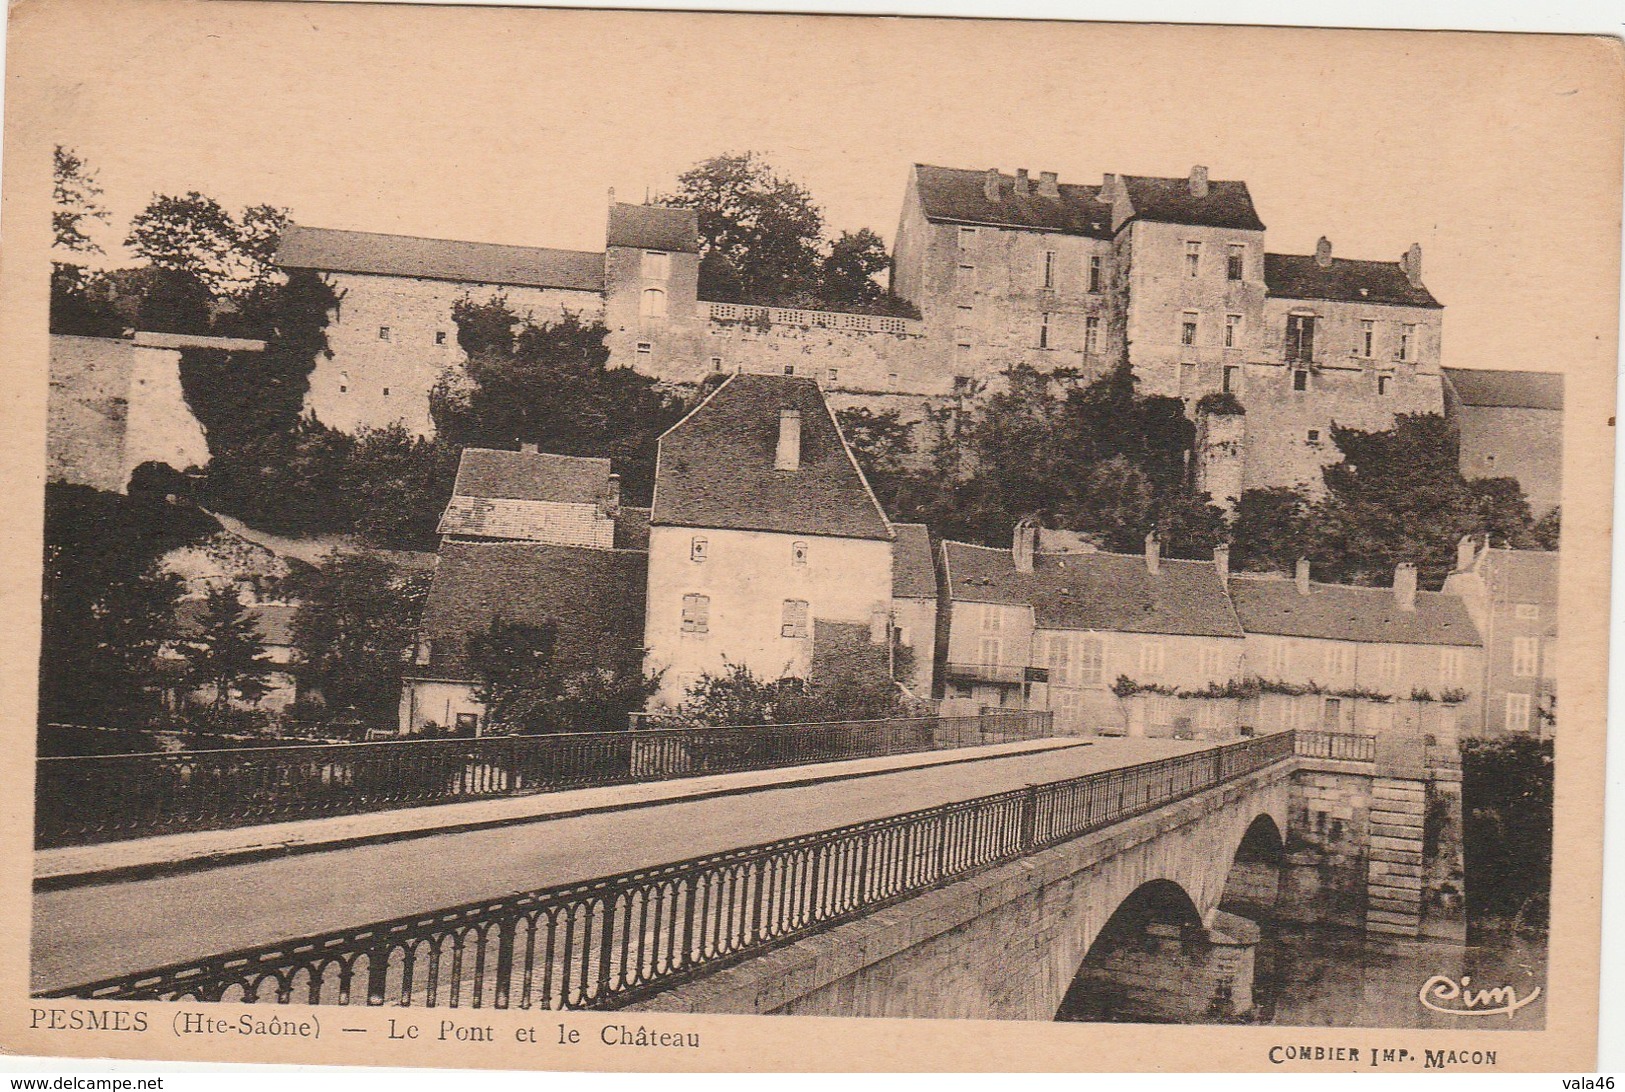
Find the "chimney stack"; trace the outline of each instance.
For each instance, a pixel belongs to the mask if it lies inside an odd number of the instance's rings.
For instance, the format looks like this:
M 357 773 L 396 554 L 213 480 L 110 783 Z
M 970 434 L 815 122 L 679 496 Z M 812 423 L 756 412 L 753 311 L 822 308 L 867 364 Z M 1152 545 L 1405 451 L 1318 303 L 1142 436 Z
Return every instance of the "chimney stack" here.
M 539 453 L 538 448 L 538 444 L 533 442 L 521 442 L 519 451 L 523 454 L 535 455 Z
M 799 469 L 800 463 L 801 429 L 801 419 L 800 410 L 793 408 L 784 408 L 780 410 L 779 423 L 779 430 L 775 462 L 775 470 L 795 471 Z
M 1207 166 L 1197 165 L 1192 167 L 1189 178 L 1189 191 L 1191 196 L 1197 198 L 1203 198 L 1208 197 L 1209 183 Z
M 1332 263 L 1332 245 L 1327 237 L 1321 236 L 1317 242 L 1315 252 L 1315 262 L 1321 268 L 1329 268 Z
M 1024 168 L 1018 168 L 1015 175 L 1014 190 L 1016 196 L 1025 197 L 1030 195 L 1031 188 L 1028 169 Z
M 1309 560 L 1305 558 L 1299 558 L 1296 564 L 1295 579 L 1298 595 L 1308 597 L 1311 593 L 1310 583 L 1311 575 L 1311 568 Z
M 1030 516 L 1017 522 L 1014 528 L 1012 543 L 1012 555 L 1015 568 L 1018 573 L 1029 573 L 1033 572 L 1038 532 L 1037 521 Z
M 1050 199 L 1058 199 L 1060 195 L 1058 187 L 1058 172 L 1045 171 L 1040 173 L 1037 191 L 1039 196 Z
M 604 500 L 604 514 L 609 518 L 613 519 L 619 516 L 621 502 L 621 482 L 619 474 L 611 473 L 608 477 Z
M 1413 563 L 1403 562 L 1396 566 L 1393 587 L 1395 603 L 1399 610 L 1406 612 L 1414 612 L 1416 605 L 1417 581 L 1417 569 Z
M 1221 583 L 1227 583 L 1229 575 L 1230 549 L 1229 544 L 1219 544 L 1214 547 L 1213 554 L 1214 564 L 1216 573 Z
M 1476 548 L 1474 540 L 1470 534 L 1461 538 L 1458 543 L 1456 555 L 1455 572 L 1468 572 L 1473 566 L 1476 556 Z
M 984 196 L 990 202 L 996 203 L 1000 201 L 1000 173 L 997 168 L 989 168 L 984 179 Z
M 1401 260 L 1400 265 L 1412 287 L 1417 288 L 1422 288 L 1422 253 L 1419 243 L 1413 243 Z
M 1160 571 L 1160 541 L 1156 530 L 1151 530 L 1145 538 L 1145 559 L 1148 572 L 1154 575 Z
M 1104 173 L 1102 185 L 1097 194 L 1097 200 L 1109 203 L 1115 200 L 1118 183 L 1118 176 L 1114 173 Z

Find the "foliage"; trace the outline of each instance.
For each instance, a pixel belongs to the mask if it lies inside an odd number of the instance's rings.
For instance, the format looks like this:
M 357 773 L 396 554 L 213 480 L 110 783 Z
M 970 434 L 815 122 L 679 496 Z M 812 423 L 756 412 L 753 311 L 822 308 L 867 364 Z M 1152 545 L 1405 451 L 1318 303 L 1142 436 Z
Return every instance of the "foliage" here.
M 804 686 L 801 679 L 764 680 L 759 678 L 745 665 L 730 662 L 725 659 L 720 672 L 703 671 L 687 690 L 681 712 L 686 721 L 697 726 L 753 726 L 780 722 L 779 707 L 794 692 Z
M 1239 571 L 1293 571 L 1299 558 L 1317 556 L 1313 524 L 1314 503 L 1303 491 L 1285 487 L 1245 490 L 1236 504 L 1233 529 L 1232 566 Z
M 400 692 L 404 653 L 411 647 L 428 584 L 428 573 L 406 571 L 374 553 L 343 552 L 332 555 L 318 568 L 296 572 L 291 581 L 292 596 L 300 603 L 292 627 L 301 687 L 319 691 L 329 710 L 353 710 L 369 723 L 391 723 Z
M 251 206 L 235 217 L 217 201 L 193 190 L 182 196 L 155 194 L 145 209 L 134 218 L 124 244 L 147 261 L 152 268 L 181 274 L 201 285 L 213 297 L 226 297 L 248 293 L 270 282 L 275 272 L 271 261 L 278 239 L 287 222 L 287 211 L 265 205 Z
M 437 523 L 452 494 L 461 450 L 442 439 L 427 439 L 414 435 L 398 423 L 382 429 L 365 429 L 357 436 L 342 474 L 344 495 L 350 506 L 349 528 L 364 541 L 380 547 L 432 550 L 438 545 Z
M 545 733 L 622 730 L 628 727 L 630 713 L 641 710 L 660 685 L 660 674 L 646 674 L 621 667 L 582 670 L 565 676 L 548 702 L 541 708 L 539 720 L 533 730 Z
M 287 432 L 267 432 L 245 435 L 233 445 L 215 449 L 202 487 L 207 504 L 261 529 L 283 534 L 300 535 L 347 532 L 354 524 L 354 514 L 348 469 L 357 439 L 305 418 Z
M 189 687 L 213 691 L 212 708 L 217 711 L 227 709 L 233 696 L 251 705 L 266 693 L 268 676 L 276 669 L 265 654 L 265 646 L 252 613 L 239 599 L 234 587 L 216 587 L 209 590 L 197 620 L 196 632 L 188 634 L 176 646 L 184 665 L 184 679 Z
M 604 326 L 572 314 L 540 325 L 515 315 L 501 298 L 480 305 L 464 299 L 452 308 L 460 343 L 468 355 L 464 381 L 440 383 L 430 401 L 438 435 L 451 445 L 510 448 L 520 441 L 536 443 L 541 450 L 558 454 L 609 457 L 633 503 L 646 503 L 653 489 L 654 461 L 658 436 L 681 416 L 683 404 L 658 389 L 657 381 L 630 368 L 609 368 Z
M 1530 532 L 1536 549 L 1548 551 L 1555 551 L 1559 549 L 1561 533 L 1561 507 L 1555 507 L 1535 524 Z
M 866 407 L 858 406 L 837 410 L 836 416 L 847 443 L 881 505 L 888 512 L 897 511 L 897 495 L 908 479 L 906 462 L 914 452 L 913 430 L 897 410 L 873 411 Z
M 1553 805 L 1553 747 L 1550 739 L 1510 736 L 1493 739 L 1468 738 L 1462 741 L 1463 781 L 1463 831 L 1467 873 L 1473 880 L 1466 886 L 1470 920 L 1478 921 L 1486 917 L 1509 917 L 1520 923 L 1544 925 L 1547 918 L 1551 880 Z
M 554 677 L 553 666 L 557 637 L 557 624 L 550 620 L 539 623 L 513 622 L 499 614 L 492 618 L 485 631 L 467 637 L 468 657 L 478 681 L 473 691 L 474 698 L 484 706 L 488 723 L 511 731 L 531 728 L 538 720 L 545 703 L 556 693 L 557 681 Z
M 158 571 L 154 562 L 166 551 L 204 538 L 219 526 L 186 504 L 167 504 L 161 496 L 108 494 L 83 486 L 48 483 L 45 490 L 44 561 L 39 707 L 41 720 L 125 727 L 141 722 L 157 711 L 159 694 L 155 659 L 158 649 L 172 634 L 172 610 L 181 590 L 178 578 Z
M 51 333 L 95 337 L 119 337 L 126 328 L 125 319 L 112 300 L 106 276 L 77 264 L 53 262 L 51 280 L 49 327 Z
M 863 228 L 856 232 L 844 232 L 829 244 L 829 249 L 820 262 L 820 294 L 824 302 L 846 304 L 876 304 L 885 294 L 875 277 L 889 269 L 890 258 L 883 240 L 871 229 Z
M 874 719 L 909 715 L 901 691 L 886 675 L 853 667 L 819 672 L 811 683 L 793 675 L 774 680 L 760 678 L 747 666 L 725 661 L 720 673 L 704 672 L 689 687 L 680 711 L 683 721 L 694 726 L 750 726 Z
M 97 174 L 74 151 L 60 144 L 55 146 L 53 158 L 53 249 L 77 254 L 105 252 L 91 237 L 88 230 L 94 222 L 107 223 L 108 213 L 100 200 L 104 192 L 97 180 Z
M 1245 416 L 1245 408 L 1234 393 L 1228 392 L 1210 392 L 1197 400 L 1196 409 L 1198 414 L 1208 414 L 1224 416 Z

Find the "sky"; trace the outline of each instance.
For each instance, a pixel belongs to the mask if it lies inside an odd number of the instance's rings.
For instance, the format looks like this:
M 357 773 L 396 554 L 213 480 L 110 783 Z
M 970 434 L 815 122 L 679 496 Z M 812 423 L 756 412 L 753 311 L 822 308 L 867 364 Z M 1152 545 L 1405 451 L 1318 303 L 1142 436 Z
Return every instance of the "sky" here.
M 1587 38 L 914 19 L 614 13 L 303 4 L 47 1 L 21 16 L 49 14 L 53 49 L 38 103 L 51 139 L 76 149 L 98 173 L 114 222 L 102 238 L 113 252 L 130 218 L 157 192 L 202 191 L 233 207 L 262 202 L 288 207 L 298 222 L 329 227 L 601 250 L 608 190 L 634 202 L 672 187 L 681 170 L 718 151 L 754 149 L 815 195 L 833 232 L 867 226 L 892 239 L 911 163 L 1058 171 L 1063 182 L 1099 182 L 1102 172 L 1185 175 L 1193 164 L 1248 182 L 1274 251 L 1308 253 L 1323 233 L 1341 256 L 1392 260 L 1420 241 L 1426 284 L 1446 306 L 1445 362 L 1480 367 L 1552 367 L 1551 356 L 1613 347 L 1614 315 L 1576 327 L 1575 278 L 1618 277 L 1620 52 Z

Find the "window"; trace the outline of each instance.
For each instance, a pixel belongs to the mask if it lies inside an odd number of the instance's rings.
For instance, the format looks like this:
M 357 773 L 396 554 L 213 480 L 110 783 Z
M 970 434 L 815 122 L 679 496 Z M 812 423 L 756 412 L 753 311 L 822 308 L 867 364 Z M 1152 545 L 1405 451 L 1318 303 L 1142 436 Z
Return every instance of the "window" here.
M 980 663 L 985 666 L 997 666 L 1001 659 L 1001 641 L 995 637 L 983 637 L 979 643 L 979 651 Z
M 1100 319 L 1096 316 L 1090 316 L 1085 319 L 1085 337 L 1084 352 L 1090 354 L 1099 352 L 1099 341 Z
M 898 373 L 889 373 L 887 377 L 888 390 L 896 390 L 898 386 Z
M 1221 651 L 1217 648 L 1205 647 L 1200 651 L 1200 670 L 1204 680 L 1216 680 L 1223 672 Z
M 349 376 L 347 371 L 341 373 L 340 377 L 339 392 L 345 394 L 348 390 Z
M 837 368 L 832 367 L 827 369 L 827 382 L 830 384 L 834 384 L 838 382 L 839 376 L 839 372 Z
M 681 621 L 681 631 L 685 633 L 707 633 L 709 618 L 709 596 L 697 594 L 687 594 L 683 598 Z
M 795 375 L 795 366 L 792 364 L 783 365 L 783 374 L 787 376 L 791 376 Z
M 1353 664 L 1353 650 L 1345 646 L 1334 644 L 1326 646 L 1324 661 L 1324 670 L 1329 679 L 1342 679 L 1351 673 Z
M 958 266 L 958 274 L 959 280 L 963 283 L 968 284 L 974 282 L 975 270 L 975 265 L 967 263 L 960 263 Z
M 1459 682 L 1462 674 L 1462 655 L 1459 650 L 1447 648 L 1440 651 L 1439 678 L 1441 684 L 1453 684 Z
M 708 557 L 708 539 L 697 536 L 691 539 L 691 562 L 705 562 Z
M 1318 445 L 1321 441 L 1321 431 L 1318 429 L 1309 429 L 1306 433 L 1306 442 L 1311 445 Z
M 1049 681 L 1051 685 L 1070 685 L 1070 637 L 1065 635 L 1056 635 L 1049 639 L 1048 650 Z
M 1227 314 L 1225 319 L 1224 338 L 1224 348 L 1235 348 L 1239 346 L 1242 318 L 1241 314 Z
M 455 714 L 455 730 L 457 734 L 466 736 L 478 734 L 479 713 L 460 713 Z
M 438 346 L 447 344 L 447 331 L 436 331 L 434 339 L 434 343 Z
M 781 636 L 788 638 L 806 638 L 808 634 L 808 602 L 801 600 L 784 600 L 782 609 Z
M 1342 699 L 1335 697 L 1325 697 L 1324 702 L 1322 723 L 1327 731 L 1338 731 L 1342 724 Z
M 1239 367 L 1234 365 L 1225 365 L 1222 370 L 1222 392 L 1227 393 L 1236 393 L 1239 377 Z
M 644 251 L 642 257 L 642 275 L 644 280 L 665 282 L 669 280 L 670 264 L 670 257 L 668 253 L 656 251 Z
M 1372 358 L 1374 349 L 1375 321 L 1363 318 L 1360 322 L 1360 339 L 1358 345 L 1359 354 L 1366 358 Z
M 1377 392 L 1379 396 L 1386 396 L 1391 392 L 1392 384 L 1392 377 L 1385 375 L 1379 375 L 1377 378 Z
M 388 326 L 380 326 L 378 336 L 380 340 L 388 341 L 391 337 L 391 328 Z
M 1080 642 L 1078 662 L 1079 684 L 1086 686 L 1101 686 L 1104 680 L 1104 639 L 1099 636 L 1083 636 Z
M 1002 614 L 997 606 L 983 606 L 981 613 L 981 628 L 984 633 L 995 633 L 1000 631 L 1002 627 Z
M 971 325 L 974 312 L 974 305 L 966 304 L 959 304 L 956 309 L 956 321 L 959 326 L 963 327 L 967 327 Z
M 1309 372 L 1305 369 L 1294 369 L 1292 375 L 1292 389 L 1295 391 L 1308 391 Z
M 1539 637 L 1516 637 L 1513 644 L 1513 675 L 1519 677 L 1528 678 L 1538 676 L 1539 650 Z
M 1540 609 L 1538 604 L 1532 603 L 1517 603 L 1514 609 L 1515 616 L 1518 620 L 1529 621 L 1538 621 L 1540 617 Z
M 1378 652 L 1376 670 L 1377 678 L 1382 681 L 1392 682 L 1397 680 L 1399 671 L 1399 650 L 1392 646 L 1383 646 Z
M 1185 266 L 1187 275 L 1194 278 L 1199 275 L 1201 243 L 1197 241 L 1187 241 L 1185 245 Z
M 805 566 L 808 562 L 808 545 L 804 542 L 794 542 L 792 546 L 792 565 L 797 566 Z
M 1228 248 L 1227 263 L 1227 279 L 1231 281 L 1241 281 L 1244 277 L 1245 244 L 1230 244 Z
M 1286 359 L 1290 362 L 1308 362 L 1314 359 L 1313 347 L 1315 326 L 1315 317 L 1311 315 L 1289 315 L 1287 319 L 1286 334 Z
M 1285 638 L 1274 642 L 1270 647 L 1268 659 L 1270 669 L 1277 678 L 1285 679 L 1291 669 L 1291 645 Z
M 711 367 L 713 372 L 719 372 L 723 371 L 723 358 L 719 356 L 713 356 L 711 359 Z
M 1055 287 L 1055 273 L 1056 251 L 1045 251 L 1043 255 L 1043 278 L 1042 283 L 1044 288 L 1051 289 Z
M 1153 678 L 1161 675 L 1164 669 L 1164 647 L 1161 642 L 1152 640 L 1142 644 L 1140 652 L 1140 672 L 1147 677 Z
M 1415 348 L 1416 323 L 1407 323 L 1401 325 L 1397 349 L 1397 359 L 1401 361 L 1409 361 L 1413 359 Z
M 1045 311 L 1041 316 L 1038 337 L 1038 348 L 1047 349 L 1051 348 L 1051 331 L 1052 315 Z
M 958 228 L 958 247 L 961 251 L 972 249 L 975 243 L 977 232 L 976 227 L 965 227 L 963 226 Z
M 1508 692 L 1506 696 L 1505 719 L 1505 727 L 1507 731 L 1523 732 L 1529 729 L 1531 703 L 1529 694 Z
M 1181 325 L 1180 343 L 1184 346 L 1192 346 L 1196 344 L 1197 337 L 1198 313 L 1187 311 L 1182 314 Z
M 636 355 L 641 362 L 648 362 L 652 357 L 652 342 L 638 342 L 636 345 Z
M 1103 273 L 1103 260 L 1101 256 L 1090 256 L 1088 270 L 1088 292 L 1093 293 L 1098 293 L 1102 291 Z
M 385 386 L 382 390 L 382 396 L 387 398 L 390 394 L 390 388 Z
M 647 288 L 642 293 L 640 311 L 641 315 L 652 318 L 665 317 L 667 311 L 666 294 L 664 290 L 657 288 Z

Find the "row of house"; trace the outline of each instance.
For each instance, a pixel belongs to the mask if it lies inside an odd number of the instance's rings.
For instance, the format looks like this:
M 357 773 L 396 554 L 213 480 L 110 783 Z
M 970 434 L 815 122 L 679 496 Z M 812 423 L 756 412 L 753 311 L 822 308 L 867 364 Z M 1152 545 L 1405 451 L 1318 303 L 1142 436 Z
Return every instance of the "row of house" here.
M 1016 708 L 1053 709 L 1060 728 L 1079 733 L 1228 735 L 1249 727 L 1430 734 L 1542 732 L 1551 725 L 1557 555 L 1462 544 L 1456 571 L 1440 593 L 1417 589 L 1415 566 L 1400 564 L 1391 589 L 1317 583 L 1306 560 L 1292 577 L 1231 573 L 1225 546 L 1201 561 L 1166 558 L 1153 535 L 1140 555 L 1105 553 L 1081 535 L 1021 522 L 1008 549 L 947 541 L 934 544 L 924 525 L 891 523 L 877 503 L 817 382 L 801 377 L 736 374 L 661 438 L 652 508 L 623 509 L 607 461 L 516 451 L 467 450 L 442 527 L 440 560 L 401 709 L 402 730 L 481 725 L 466 642 L 497 618 L 556 626 L 559 655 L 571 669 L 642 668 L 661 677 L 651 708 L 675 708 L 699 678 L 741 664 L 760 677 L 815 679 L 853 655 L 883 666 L 900 691 L 949 713 Z

